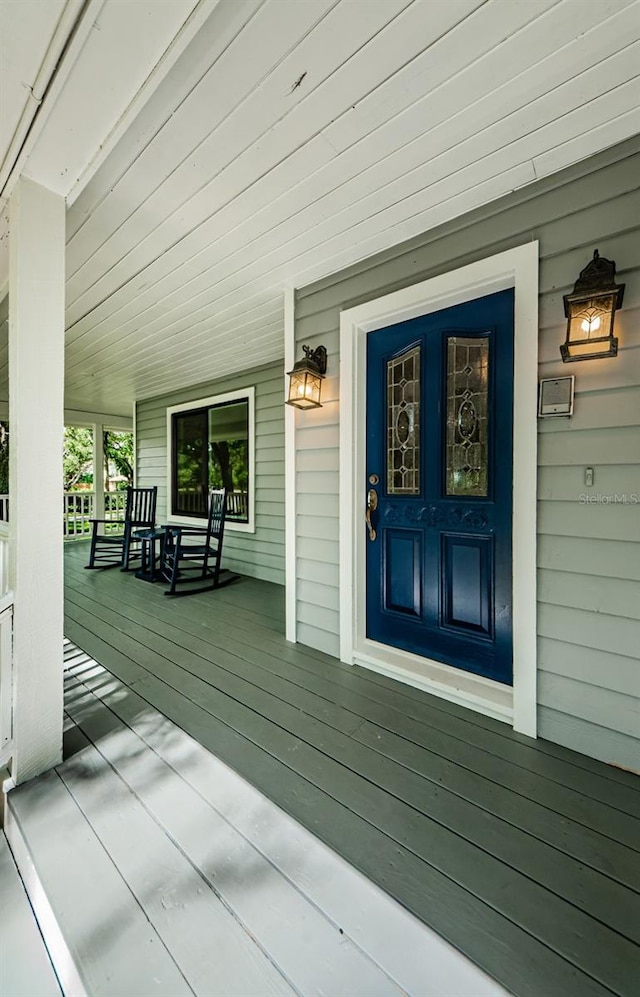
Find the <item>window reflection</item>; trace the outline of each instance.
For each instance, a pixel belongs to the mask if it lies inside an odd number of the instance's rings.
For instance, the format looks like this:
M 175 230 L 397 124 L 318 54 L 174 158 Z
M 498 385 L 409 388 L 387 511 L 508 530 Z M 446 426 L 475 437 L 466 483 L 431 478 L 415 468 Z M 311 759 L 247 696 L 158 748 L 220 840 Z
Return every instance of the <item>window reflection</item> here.
M 248 400 L 244 399 L 238 402 L 215 406 L 209 409 L 208 459 L 209 489 L 224 487 L 227 491 L 227 518 L 242 522 L 248 522 L 249 456 L 249 419 Z
M 246 524 L 249 520 L 249 495 L 250 481 L 249 458 L 249 398 L 240 399 L 174 414 L 172 418 L 173 428 L 173 493 L 172 514 L 202 518 L 207 514 L 208 497 L 210 490 L 224 487 L 227 491 L 227 519 Z

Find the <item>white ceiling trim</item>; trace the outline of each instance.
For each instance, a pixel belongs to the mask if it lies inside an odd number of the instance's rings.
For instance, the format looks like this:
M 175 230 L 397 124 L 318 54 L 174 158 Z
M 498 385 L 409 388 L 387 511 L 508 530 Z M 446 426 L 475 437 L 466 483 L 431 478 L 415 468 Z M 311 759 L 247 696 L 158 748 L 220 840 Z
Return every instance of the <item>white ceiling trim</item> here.
M 198 0 L 197 4 L 145 81 L 121 115 L 119 119 L 101 144 L 83 172 L 71 186 L 67 195 L 67 205 L 71 206 L 132 124 L 157 88 L 171 70 L 178 59 L 203 26 L 220 0 Z
M 56 99 L 69 77 L 75 62 L 106 0 L 67 0 L 63 11 L 35 80 L 30 89 L 30 96 L 8 150 L 0 174 L 0 206 L 8 197 L 40 135 L 55 104 Z

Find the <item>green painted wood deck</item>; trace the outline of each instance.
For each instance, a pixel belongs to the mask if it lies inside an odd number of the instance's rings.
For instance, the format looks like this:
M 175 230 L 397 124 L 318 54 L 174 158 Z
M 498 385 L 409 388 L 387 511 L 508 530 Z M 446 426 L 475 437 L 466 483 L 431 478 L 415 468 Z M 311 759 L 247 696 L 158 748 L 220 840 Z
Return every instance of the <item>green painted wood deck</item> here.
M 66 635 L 151 706 L 178 725 L 518 997 L 585 997 L 612 993 L 624 997 L 637 993 L 640 976 L 640 778 L 542 740 L 534 742 L 496 722 L 366 670 L 348 667 L 319 652 L 284 641 L 282 588 L 246 578 L 227 588 L 180 600 L 165 599 L 162 587 L 146 584 L 116 570 L 86 572 L 87 545 L 69 545 L 66 554 Z

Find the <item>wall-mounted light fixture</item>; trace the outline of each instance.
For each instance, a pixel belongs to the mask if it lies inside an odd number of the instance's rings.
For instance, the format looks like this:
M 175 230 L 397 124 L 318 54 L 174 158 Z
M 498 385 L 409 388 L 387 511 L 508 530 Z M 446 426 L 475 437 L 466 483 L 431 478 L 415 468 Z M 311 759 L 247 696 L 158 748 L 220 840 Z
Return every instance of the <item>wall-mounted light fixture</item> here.
M 287 404 L 302 409 L 321 407 L 321 383 L 326 372 L 327 362 L 327 352 L 325 346 L 319 346 L 315 350 L 304 344 L 303 349 L 305 356 L 295 364 L 293 370 L 287 373 L 290 378 L 289 393 Z
M 581 272 L 571 294 L 563 296 L 565 315 L 568 319 L 566 340 L 560 348 L 563 361 L 567 362 L 612 356 L 617 355 L 618 341 L 613 335 L 614 313 L 621 306 L 625 285 L 615 284 L 615 262 L 600 257 L 596 248 L 593 258 Z

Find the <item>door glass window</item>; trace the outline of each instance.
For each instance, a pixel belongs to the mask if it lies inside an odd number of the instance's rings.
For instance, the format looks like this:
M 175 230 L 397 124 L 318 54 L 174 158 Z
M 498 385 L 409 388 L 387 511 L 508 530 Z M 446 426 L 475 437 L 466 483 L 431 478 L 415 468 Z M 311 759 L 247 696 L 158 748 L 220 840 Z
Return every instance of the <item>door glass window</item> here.
M 418 495 L 420 491 L 420 346 L 418 345 L 387 362 L 387 493 L 391 495 Z
M 445 479 L 447 495 L 487 497 L 488 492 L 488 395 L 489 373 L 489 336 L 468 338 L 450 335 L 447 339 L 447 373 L 446 470 Z

